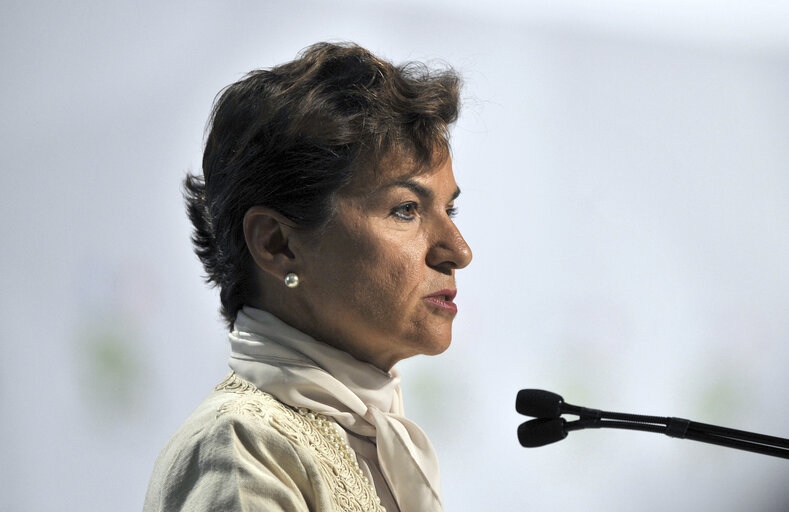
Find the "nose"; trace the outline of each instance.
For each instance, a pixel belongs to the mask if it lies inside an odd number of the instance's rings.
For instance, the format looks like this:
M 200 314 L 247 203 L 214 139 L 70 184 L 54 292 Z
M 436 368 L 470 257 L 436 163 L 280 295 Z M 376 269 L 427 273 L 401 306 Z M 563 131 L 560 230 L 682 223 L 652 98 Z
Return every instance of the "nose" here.
M 446 218 L 442 224 L 433 243 L 432 243 L 427 255 L 427 261 L 428 265 L 446 274 L 451 274 L 452 270 L 465 268 L 471 261 L 473 256 L 470 248 L 452 219 Z

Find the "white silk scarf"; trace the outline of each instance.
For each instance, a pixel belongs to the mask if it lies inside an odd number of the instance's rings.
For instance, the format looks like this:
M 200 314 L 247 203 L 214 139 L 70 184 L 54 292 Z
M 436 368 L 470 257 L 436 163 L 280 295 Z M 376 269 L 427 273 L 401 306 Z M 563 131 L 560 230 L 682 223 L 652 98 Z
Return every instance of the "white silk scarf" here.
M 371 364 L 357 360 L 349 354 L 319 341 L 286 324 L 268 312 L 245 306 L 237 315 L 233 331 L 229 335 L 232 350 L 229 366 L 241 377 L 290 406 L 306 408 L 332 418 L 349 431 L 375 440 L 380 469 L 401 512 L 441 512 L 439 467 L 434 449 L 422 430 L 404 416 L 399 372 L 394 368 L 387 373 Z

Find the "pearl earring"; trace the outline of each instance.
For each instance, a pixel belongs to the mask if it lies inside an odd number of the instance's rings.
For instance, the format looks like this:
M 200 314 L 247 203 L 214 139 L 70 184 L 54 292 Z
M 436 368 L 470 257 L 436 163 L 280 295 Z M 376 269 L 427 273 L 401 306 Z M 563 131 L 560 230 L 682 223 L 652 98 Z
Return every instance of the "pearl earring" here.
M 290 288 L 294 288 L 298 286 L 299 284 L 299 278 L 297 274 L 292 272 L 286 275 L 284 279 L 285 285 Z

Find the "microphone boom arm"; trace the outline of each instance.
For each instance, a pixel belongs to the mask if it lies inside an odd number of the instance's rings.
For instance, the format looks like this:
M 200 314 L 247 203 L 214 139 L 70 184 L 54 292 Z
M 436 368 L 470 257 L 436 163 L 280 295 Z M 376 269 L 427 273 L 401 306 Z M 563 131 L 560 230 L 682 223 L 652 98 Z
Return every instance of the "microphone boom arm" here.
M 518 436 L 521 444 L 526 447 L 536 447 L 555 442 L 565 438 L 569 432 L 591 428 L 610 428 L 661 433 L 671 437 L 687 439 L 789 459 L 789 439 L 690 421 L 682 418 L 639 415 L 604 411 L 571 405 L 564 402 L 559 395 L 539 390 L 522 390 L 518 395 L 516 406 L 517 411 L 530 416 L 541 415 L 520 425 L 518 429 Z M 567 422 L 561 414 L 571 414 L 579 417 L 579 419 Z M 529 403 L 533 399 L 536 405 Z

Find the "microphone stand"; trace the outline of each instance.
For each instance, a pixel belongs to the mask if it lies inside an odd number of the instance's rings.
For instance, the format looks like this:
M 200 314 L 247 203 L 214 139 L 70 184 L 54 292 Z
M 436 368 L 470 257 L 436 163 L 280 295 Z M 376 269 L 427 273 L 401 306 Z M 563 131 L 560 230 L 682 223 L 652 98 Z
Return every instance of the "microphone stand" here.
M 656 417 L 607 412 L 601 411 L 601 418 L 583 419 L 567 422 L 562 418 L 566 432 L 590 428 L 611 428 L 662 433 L 671 437 L 687 439 L 789 459 L 789 439 L 782 438 L 690 421 L 682 418 Z
M 789 439 L 696 422 L 681 418 L 639 415 L 604 411 L 566 404 L 559 395 L 541 390 L 522 390 L 519 394 L 516 407 L 520 413 L 537 418 L 519 425 L 518 434 L 521 444 L 526 447 L 537 447 L 564 439 L 568 432 L 590 428 L 610 428 L 662 433 L 671 437 L 693 440 L 782 458 L 789 459 Z M 562 413 L 578 416 L 579 420 L 567 421 L 561 417 Z

